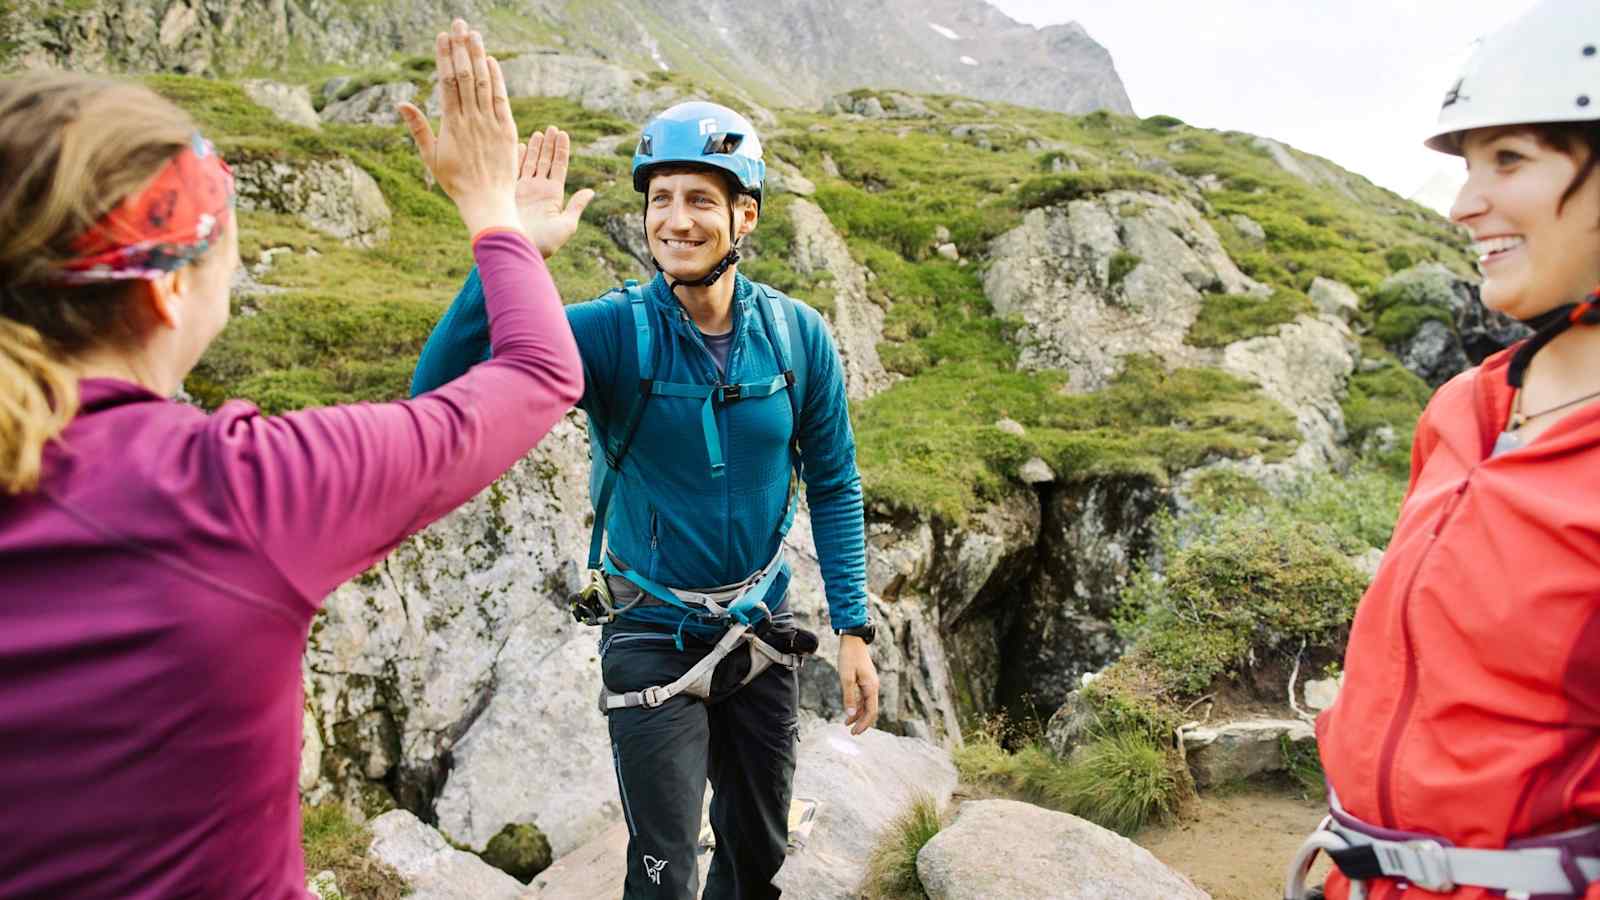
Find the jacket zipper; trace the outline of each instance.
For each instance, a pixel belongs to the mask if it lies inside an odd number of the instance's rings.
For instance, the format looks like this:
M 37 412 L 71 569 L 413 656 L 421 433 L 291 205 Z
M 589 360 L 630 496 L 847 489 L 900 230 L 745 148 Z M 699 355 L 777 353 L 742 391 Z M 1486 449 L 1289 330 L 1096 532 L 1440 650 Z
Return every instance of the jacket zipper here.
M 1407 583 L 1400 611 L 1400 624 L 1406 651 L 1405 678 L 1399 703 L 1389 725 L 1379 759 L 1378 804 L 1383 827 L 1397 829 L 1399 824 L 1395 814 L 1393 797 L 1394 763 L 1400 741 L 1409 723 L 1411 711 L 1416 699 L 1418 675 L 1417 653 L 1409 625 L 1408 608 L 1419 575 L 1437 541 L 1468 487 L 1476 468 L 1470 470 L 1447 502 Z

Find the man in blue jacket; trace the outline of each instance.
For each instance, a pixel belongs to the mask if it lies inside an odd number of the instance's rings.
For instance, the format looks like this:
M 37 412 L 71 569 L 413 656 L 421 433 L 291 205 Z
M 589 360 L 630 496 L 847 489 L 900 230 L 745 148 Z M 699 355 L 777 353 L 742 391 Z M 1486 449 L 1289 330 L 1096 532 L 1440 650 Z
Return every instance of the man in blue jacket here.
M 646 239 L 659 273 L 652 281 L 566 308 L 584 363 L 583 408 L 590 416 L 597 523 L 589 567 L 596 573 L 577 610 L 589 621 L 606 622 L 601 634 L 603 694 L 622 804 L 630 835 L 625 898 L 694 898 L 698 887 L 696 856 L 705 781 L 712 783 L 711 822 L 717 841 L 704 896 L 712 900 L 778 897 L 771 880 L 783 862 L 797 738 L 798 641 L 785 603 L 789 572 L 781 547 L 793 510 L 791 474 L 804 481 L 832 624 L 840 634 L 838 671 L 852 733 L 863 733 L 877 718 L 878 679 L 867 649 L 875 633 L 867 613 L 862 498 L 841 364 L 831 336 L 817 311 L 737 273 L 738 243 L 757 226 L 765 170 L 759 138 L 746 118 L 716 103 L 689 102 L 668 109 L 645 126 L 633 162 L 633 186 L 644 195 Z M 414 375 L 413 394 L 444 384 L 487 356 L 487 327 L 476 271 L 430 337 Z M 530 138 L 519 201 L 526 210 L 561 211 L 568 150 L 566 136 L 553 130 Z M 575 219 L 589 197 L 581 191 L 565 209 Z

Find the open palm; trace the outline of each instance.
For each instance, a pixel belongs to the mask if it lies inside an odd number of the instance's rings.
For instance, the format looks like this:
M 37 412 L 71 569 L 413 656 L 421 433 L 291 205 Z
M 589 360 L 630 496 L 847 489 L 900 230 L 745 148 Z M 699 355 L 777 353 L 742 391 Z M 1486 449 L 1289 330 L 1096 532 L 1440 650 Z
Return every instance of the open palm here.
M 541 132 L 534 132 L 523 149 L 516 187 L 516 202 L 524 231 L 545 258 L 550 258 L 575 233 L 582 212 L 593 198 L 594 190 L 580 190 L 565 202 L 565 184 L 570 154 L 570 137 L 566 132 L 552 126 Z

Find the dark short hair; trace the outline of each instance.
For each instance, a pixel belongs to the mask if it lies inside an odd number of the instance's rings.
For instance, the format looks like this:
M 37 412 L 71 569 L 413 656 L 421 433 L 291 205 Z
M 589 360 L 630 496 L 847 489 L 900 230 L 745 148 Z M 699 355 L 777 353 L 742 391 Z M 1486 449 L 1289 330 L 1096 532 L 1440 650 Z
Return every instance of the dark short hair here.
M 1526 126 L 1540 142 L 1570 157 L 1577 158 L 1580 149 L 1587 151 L 1586 158 L 1581 161 L 1577 173 L 1563 193 L 1557 208 L 1558 215 L 1568 201 L 1580 190 L 1600 165 L 1600 121 L 1583 121 L 1531 124 Z

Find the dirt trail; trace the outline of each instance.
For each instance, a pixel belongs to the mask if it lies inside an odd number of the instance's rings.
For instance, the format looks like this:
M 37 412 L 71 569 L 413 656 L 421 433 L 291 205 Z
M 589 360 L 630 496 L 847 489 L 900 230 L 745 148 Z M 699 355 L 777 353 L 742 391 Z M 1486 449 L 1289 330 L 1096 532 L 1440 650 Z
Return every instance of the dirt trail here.
M 1294 852 L 1326 813 L 1325 805 L 1267 788 L 1246 787 L 1223 793 L 1203 794 L 1193 815 L 1173 825 L 1148 828 L 1134 839 L 1162 861 L 1186 875 L 1217 900 L 1271 900 L 1282 897 L 1284 872 Z M 1316 884 L 1328 870 L 1326 858 L 1320 858 L 1312 874 Z

